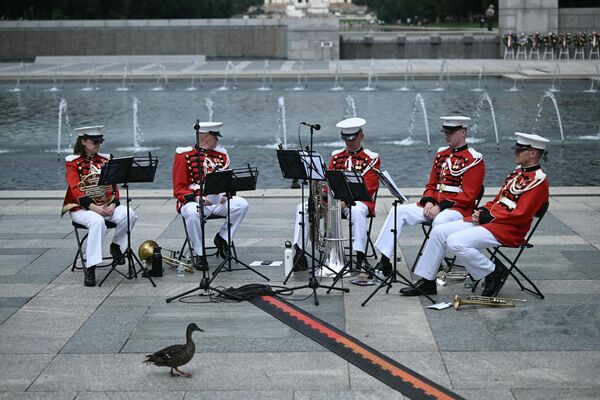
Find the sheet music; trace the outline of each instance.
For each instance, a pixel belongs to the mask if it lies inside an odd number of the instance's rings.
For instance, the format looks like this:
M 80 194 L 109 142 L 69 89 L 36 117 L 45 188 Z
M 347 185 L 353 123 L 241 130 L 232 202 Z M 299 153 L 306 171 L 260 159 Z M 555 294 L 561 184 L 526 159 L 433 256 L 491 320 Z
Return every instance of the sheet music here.
M 324 165 L 322 156 L 318 153 L 313 153 L 311 157 L 306 151 L 301 151 L 299 152 L 303 162 L 307 176 L 311 176 L 312 179 L 317 180 L 325 180 Z
M 387 186 L 392 192 L 394 191 L 397 193 L 392 193 L 401 199 L 405 203 L 409 201 L 409 200 L 401 191 L 395 183 L 393 179 L 387 170 L 382 172 L 382 175 L 386 178 L 388 182 L 391 187 Z

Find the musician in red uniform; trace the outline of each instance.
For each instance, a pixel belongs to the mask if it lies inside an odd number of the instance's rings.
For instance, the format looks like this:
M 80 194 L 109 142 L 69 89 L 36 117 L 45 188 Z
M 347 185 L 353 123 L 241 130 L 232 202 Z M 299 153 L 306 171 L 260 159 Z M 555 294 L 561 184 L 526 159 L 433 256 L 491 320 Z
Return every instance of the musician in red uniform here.
M 379 180 L 373 169 L 379 170 L 381 162 L 378 154 L 362 147 L 362 142 L 364 138 L 364 133 L 362 128 L 366 123 L 365 119 L 353 117 L 343 120 L 336 124 L 336 127 L 341 129 L 341 137 L 345 143 L 345 148 L 333 151 L 328 167 L 329 169 L 344 170 L 354 170 L 362 175 L 368 192 L 373 197 L 378 190 Z M 352 208 L 353 238 L 353 247 L 356 251 L 356 262 L 359 269 L 366 261 L 365 253 L 367 244 L 367 234 L 368 226 L 367 219 L 370 215 L 375 217 L 375 201 L 357 202 Z M 296 218 L 294 238 L 294 247 L 296 251 L 294 258 L 294 270 L 307 269 L 308 264 L 300 248 L 302 237 L 301 226 L 303 205 L 299 204 L 296 211 Z M 305 211 L 304 215 L 305 241 L 309 238 L 308 216 Z M 343 216 L 348 217 L 349 211 L 343 201 L 341 205 Z
M 202 231 L 198 207 L 200 183 L 206 173 L 210 173 L 218 169 L 222 170 L 229 168 L 230 160 L 226 149 L 217 145 L 221 136 L 220 129 L 223 124 L 222 122 L 200 122 L 197 127 L 196 145 L 192 147 L 177 147 L 173 168 L 173 194 L 177 201 L 177 210 L 185 220 L 188 234 L 194 254 L 194 266 L 199 270 L 208 268 L 208 263 L 202 245 Z M 230 201 L 231 237 L 233 238 L 248 210 L 248 203 L 243 197 L 233 196 Z M 223 217 L 227 216 L 227 198 L 223 195 L 209 195 L 202 199 L 205 218 L 215 215 Z M 214 239 L 214 243 L 217 247 L 219 256 L 226 258 L 230 249 L 227 240 L 227 220 L 225 220 Z
M 74 154 L 66 157 L 66 179 L 68 186 L 63 205 L 62 214 L 69 213 L 73 221 L 88 228 L 88 235 L 86 249 L 86 263 L 84 270 L 84 286 L 96 286 L 95 271 L 95 266 L 102 262 L 102 241 L 107 231 L 105 220 L 116 224 L 115 234 L 110 247 L 110 252 L 117 264 L 124 264 L 123 249 L 127 248 L 127 211 L 126 206 L 120 205 L 117 185 L 97 186 L 102 166 L 109 161 L 111 155 L 98 153 L 101 144 L 104 140 L 102 130 L 104 126 L 91 126 L 74 129 L 78 134 L 74 149 Z M 137 218 L 134 210 L 130 209 L 130 227 L 132 230 Z
M 421 259 L 415 269 L 415 274 L 423 278 L 416 284 L 425 292 L 430 292 L 429 288 L 434 287 L 439 265 L 447 249 L 457 256 L 457 261 L 464 265 L 473 279 L 479 280 L 485 277 L 484 296 L 493 296 L 500 288 L 501 283 L 507 276 L 508 270 L 498 259 L 490 260 L 478 250 L 500 245 L 515 246 L 522 244 L 534 217 L 540 207 L 549 200 L 549 183 L 540 165 L 540 160 L 544 153 L 548 140 L 538 135 L 516 132 L 517 143 L 514 147 L 516 161 L 518 165 L 514 171 L 508 175 L 500 191 L 493 200 L 488 202 L 463 219 L 434 227 Z M 419 295 L 418 291 L 403 287 L 404 295 Z
M 433 226 L 460 219 L 472 213 L 477 198 L 482 189 L 485 171 L 483 159 L 481 154 L 466 144 L 467 126 L 471 119 L 463 116 L 442 117 L 442 129 L 448 146 L 439 148 L 434 160 L 429 179 L 422 197 L 418 203 L 401 205 L 396 208 L 396 216 L 392 208 L 376 240 L 375 246 L 381 253 L 381 259 L 375 269 L 381 269 L 385 276 L 392 272 L 391 259 L 395 244 L 393 230 L 395 216 L 397 232 L 396 240 L 400 239 L 401 230 L 404 225 L 414 225 L 431 220 Z

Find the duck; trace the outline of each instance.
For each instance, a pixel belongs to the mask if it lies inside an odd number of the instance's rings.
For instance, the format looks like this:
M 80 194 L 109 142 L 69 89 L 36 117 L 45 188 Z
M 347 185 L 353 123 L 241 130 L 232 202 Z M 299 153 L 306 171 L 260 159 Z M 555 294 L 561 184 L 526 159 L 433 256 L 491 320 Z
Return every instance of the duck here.
M 173 372 L 175 370 L 179 375 L 191 378 L 192 374 L 179 370 L 178 368 L 188 363 L 193 357 L 195 353 L 195 344 L 191 337 L 194 331 L 205 332 L 194 323 L 190 323 L 187 327 L 186 332 L 186 343 L 173 345 L 167 347 L 152 354 L 148 354 L 143 362 L 161 367 L 163 366 L 171 368 L 170 373 L 171 376 L 179 376 Z

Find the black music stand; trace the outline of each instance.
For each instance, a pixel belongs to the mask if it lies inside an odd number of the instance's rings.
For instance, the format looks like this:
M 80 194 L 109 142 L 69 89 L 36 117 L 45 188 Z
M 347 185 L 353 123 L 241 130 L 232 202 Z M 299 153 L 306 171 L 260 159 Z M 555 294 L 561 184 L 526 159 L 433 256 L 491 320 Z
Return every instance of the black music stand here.
M 199 199 L 202 200 L 205 195 L 225 193 L 230 186 L 233 175 L 233 170 L 219 170 L 206 174 L 202 179 L 201 177 L 199 192 Z M 203 276 L 198 287 L 184 292 L 172 297 L 166 299 L 167 303 L 192 293 L 199 290 L 207 291 L 211 290 L 222 295 L 226 295 L 224 292 L 210 285 L 215 276 L 211 280 L 208 275 L 208 266 L 202 266 L 201 268 Z M 204 256 L 206 254 L 205 245 L 205 231 L 204 227 L 206 222 L 204 216 L 204 206 L 199 204 L 198 207 L 198 211 L 200 215 L 200 219 L 202 234 L 202 239 L 201 243 Z M 240 297 L 236 300 L 242 300 Z
M 312 204 L 312 180 L 326 180 L 322 172 L 323 164 L 321 156 L 317 153 L 312 152 L 313 132 L 313 126 L 310 126 L 311 141 L 311 147 L 306 150 L 288 150 L 278 149 L 277 155 L 282 173 L 284 178 L 298 179 L 302 179 L 301 228 L 302 237 L 301 249 L 303 256 L 307 255 L 305 248 L 304 205 L 304 188 L 308 179 L 309 189 L 309 202 L 308 207 L 309 219 L 314 218 L 314 214 L 316 210 L 316 205 Z M 315 241 L 311 240 L 311 271 L 308 284 L 286 289 L 275 291 L 277 294 L 293 292 L 294 290 L 308 288 L 312 289 L 314 298 L 314 304 L 319 305 L 316 289 L 320 288 L 325 288 L 329 289 L 340 290 L 347 293 L 350 290 L 346 288 L 336 288 L 332 286 L 321 285 L 315 276 L 316 260 L 314 256 L 315 250 Z M 293 268 L 283 282 L 285 284 L 293 272 Z
M 396 198 L 393 203 L 394 217 L 394 226 L 391 231 L 393 232 L 394 240 L 393 269 L 391 274 L 384 278 L 381 282 L 365 300 L 361 305 L 363 308 L 366 304 L 382 287 L 387 286 L 386 293 L 388 293 L 394 283 L 398 282 L 403 283 L 417 290 L 434 304 L 435 302 L 432 298 L 424 293 L 397 270 L 397 217 L 396 219 L 397 206 L 404 203 L 408 200 L 400 191 L 387 171 L 382 172 L 375 170 L 376 173 L 381 183 L 390 190 L 390 193 Z M 399 277 L 402 281 L 398 280 Z
M 227 199 L 227 234 L 228 248 L 227 256 L 214 271 L 212 280 L 221 272 L 226 265 L 228 265 L 227 271 L 243 270 L 246 269 L 251 271 L 268 281 L 270 281 L 270 279 L 237 258 L 237 254 L 233 255 L 231 243 L 232 243 L 231 232 L 230 209 L 230 201 L 232 194 L 241 191 L 250 191 L 255 190 L 258 176 L 258 168 L 249 166 L 246 168 L 231 169 L 232 175 L 228 182 L 229 184 L 226 190 L 218 193 L 226 193 Z M 240 268 L 232 269 L 231 263 L 233 259 L 237 264 L 241 265 L 245 268 Z
M 333 192 L 333 197 L 346 203 L 348 210 L 349 240 L 349 251 L 350 253 L 349 260 L 344 266 L 336 275 L 332 284 L 333 286 L 345 275 L 346 271 L 353 272 L 353 238 L 352 207 L 359 201 L 367 202 L 372 200 L 371 196 L 368 192 L 364 182 L 363 176 L 355 170 L 348 171 L 342 170 L 327 170 L 325 173 L 330 188 Z
M 153 182 L 158 164 L 158 156 L 153 156 L 149 152 L 147 157 L 127 157 L 112 159 L 102 167 L 98 185 L 112 185 L 121 184 L 126 190 L 127 230 L 127 248 L 118 260 L 113 260 L 111 268 L 98 286 L 101 286 L 112 272 L 115 271 L 127 279 L 137 278 L 138 271 L 136 267 L 136 263 L 144 273 L 143 276 L 148 278 L 154 287 L 156 286 L 148 271 L 133 251 L 131 247 L 131 235 L 129 205 L 131 200 L 129 196 L 129 183 L 136 183 Z M 127 275 L 116 269 L 119 262 L 124 258 L 127 260 L 128 270 Z

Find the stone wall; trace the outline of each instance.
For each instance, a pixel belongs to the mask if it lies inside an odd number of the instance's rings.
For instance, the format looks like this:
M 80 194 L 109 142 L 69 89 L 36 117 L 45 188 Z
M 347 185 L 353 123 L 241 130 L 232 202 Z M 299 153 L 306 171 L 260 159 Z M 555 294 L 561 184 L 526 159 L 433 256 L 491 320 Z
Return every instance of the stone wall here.
M 33 59 L 38 56 L 124 55 L 202 55 L 219 58 L 280 58 L 313 60 L 318 59 L 337 59 L 339 55 L 339 24 L 337 19 L 320 18 L 310 19 L 298 20 L 276 19 L 170 20 L 94 20 L 72 21 L 0 21 L 0 60 Z
M 451 34 L 442 36 L 437 34 L 425 35 L 389 35 L 381 36 L 367 35 L 361 36 L 344 34 L 341 38 L 340 51 L 340 59 L 440 59 L 444 58 L 465 59 L 475 59 L 498 58 L 500 42 L 497 36 L 493 35 L 475 36 L 471 34 Z
M 559 30 L 572 32 L 583 31 L 591 32 L 592 31 L 600 31 L 600 8 L 561 8 L 559 11 L 558 20 Z
M 498 23 L 501 38 L 505 33 L 512 32 L 539 32 L 558 31 L 558 0 L 499 0 L 498 15 Z

